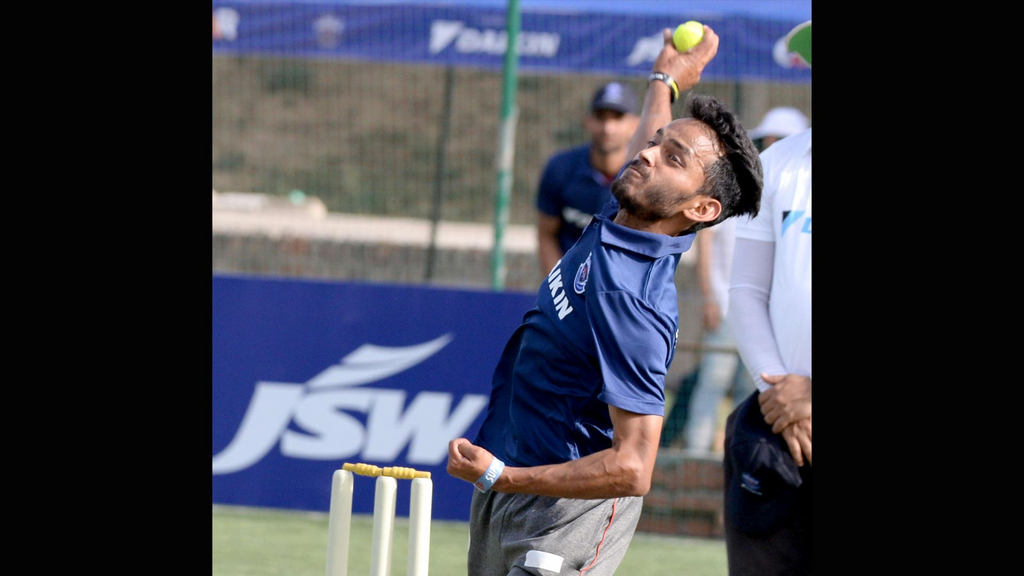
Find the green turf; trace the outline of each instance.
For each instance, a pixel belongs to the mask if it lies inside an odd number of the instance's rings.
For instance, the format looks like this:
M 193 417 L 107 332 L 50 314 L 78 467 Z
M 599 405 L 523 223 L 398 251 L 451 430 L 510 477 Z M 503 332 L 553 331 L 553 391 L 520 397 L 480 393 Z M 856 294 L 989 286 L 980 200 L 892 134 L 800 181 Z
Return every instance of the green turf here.
M 325 572 L 328 525 L 326 514 L 239 507 L 213 506 L 213 576 L 323 576 Z M 679 576 L 723 576 L 727 574 L 724 541 L 671 537 L 637 533 L 617 573 L 633 576 Z M 433 520 L 431 524 L 430 576 L 457 576 L 466 574 L 466 551 L 468 543 L 468 523 Z M 360 576 L 368 573 L 372 533 L 372 516 L 356 514 L 352 521 L 348 574 Z M 408 528 L 407 519 L 397 518 L 393 547 L 392 576 L 406 575 Z

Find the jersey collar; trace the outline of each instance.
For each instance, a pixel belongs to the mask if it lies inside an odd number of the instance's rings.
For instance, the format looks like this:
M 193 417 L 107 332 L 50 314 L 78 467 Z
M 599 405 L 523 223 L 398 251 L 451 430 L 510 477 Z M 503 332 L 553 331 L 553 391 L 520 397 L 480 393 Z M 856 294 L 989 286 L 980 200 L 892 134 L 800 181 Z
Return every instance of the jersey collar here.
M 617 224 L 602 213 L 594 217 L 602 223 L 601 232 L 601 242 L 652 258 L 658 258 L 672 254 L 680 254 L 690 248 L 695 238 L 695 234 L 691 233 L 675 237 L 636 230 Z

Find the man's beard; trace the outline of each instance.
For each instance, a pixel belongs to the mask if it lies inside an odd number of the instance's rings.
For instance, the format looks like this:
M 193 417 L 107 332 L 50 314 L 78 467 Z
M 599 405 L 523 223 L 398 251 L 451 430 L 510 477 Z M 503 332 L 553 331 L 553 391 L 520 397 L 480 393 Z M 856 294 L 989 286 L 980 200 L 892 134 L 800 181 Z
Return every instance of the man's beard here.
M 633 160 L 621 176 L 612 183 L 611 190 L 614 197 L 618 200 L 620 208 L 639 220 L 650 222 L 661 220 L 672 216 L 672 209 L 687 198 L 676 198 L 672 191 L 660 186 L 651 185 L 648 181 L 649 174 L 639 160 Z M 636 168 L 640 173 L 641 181 L 637 183 L 627 182 L 623 178 L 631 168 Z

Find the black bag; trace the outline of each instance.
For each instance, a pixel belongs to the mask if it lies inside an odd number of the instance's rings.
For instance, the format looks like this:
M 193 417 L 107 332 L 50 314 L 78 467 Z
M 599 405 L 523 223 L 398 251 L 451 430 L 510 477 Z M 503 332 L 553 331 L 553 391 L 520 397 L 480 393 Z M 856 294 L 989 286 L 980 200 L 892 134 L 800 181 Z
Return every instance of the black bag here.
M 801 472 L 781 435 L 773 433 L 762 414 L 758 400 L 758 392 L 754 392 L 731 413 L 726 422 L 725 474 L 727 483 L 725 489 L 725 513 L 730 523 L 743 532 L 751 534 L 769 533 L 791 518 L 798 503 L 799 488 L 803 483 Z

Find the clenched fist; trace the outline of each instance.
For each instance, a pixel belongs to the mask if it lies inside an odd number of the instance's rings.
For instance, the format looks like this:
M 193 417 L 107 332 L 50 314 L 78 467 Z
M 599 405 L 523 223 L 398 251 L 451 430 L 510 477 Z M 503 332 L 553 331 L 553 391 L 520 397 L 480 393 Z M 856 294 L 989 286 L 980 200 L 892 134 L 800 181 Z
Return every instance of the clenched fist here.
M 494 457 L 489 451 L 474 445 L 465 438 L 460 438 L 449 441 L 449 457 L 446 471 L 452 476 L 474 484 L 487 470 Z
M 669 74 L 676 81 L 680 93 L 692 88 L 698 84 L 703 70 L 716 54 L 719 44 L 719 38 L 709 26 L 704 25 L 704 40 L 686 52 L 680 53 L 675 47 L 672 37 L 673 31 L 668 28 L 663 30 L 664 47 L 657 57 L 652 70 Z

